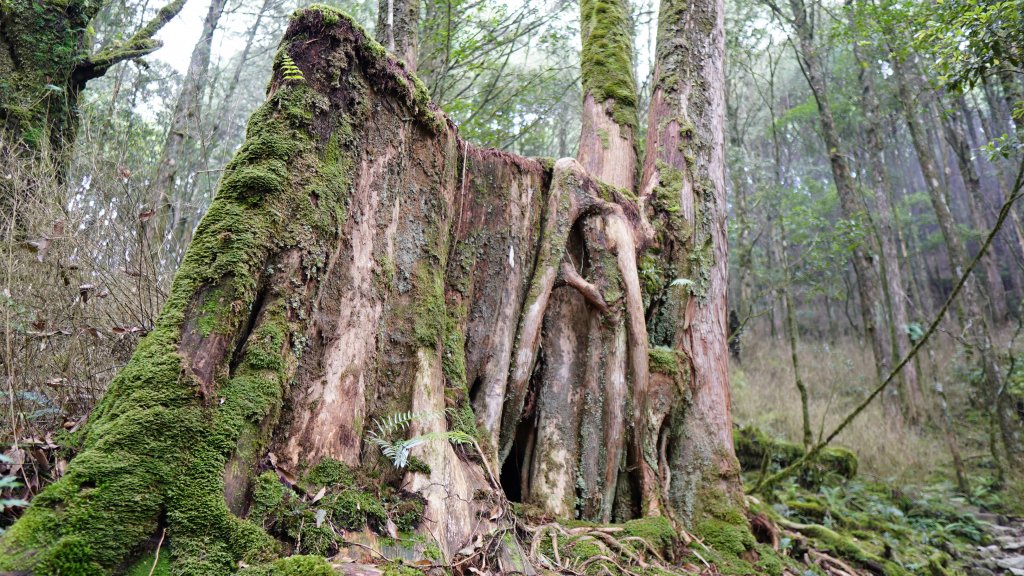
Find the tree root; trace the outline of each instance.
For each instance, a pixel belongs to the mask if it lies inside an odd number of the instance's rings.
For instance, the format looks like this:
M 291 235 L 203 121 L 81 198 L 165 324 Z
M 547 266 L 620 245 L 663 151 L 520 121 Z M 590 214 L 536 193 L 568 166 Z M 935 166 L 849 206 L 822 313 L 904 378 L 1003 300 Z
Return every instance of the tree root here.
M 608 306 L 598 288 L 580 276 L 571 262 L 563 260 L 560 269 L 560 279 L 566 284 L 576 289 L 590 303 L 603 313 L 608 312 Z

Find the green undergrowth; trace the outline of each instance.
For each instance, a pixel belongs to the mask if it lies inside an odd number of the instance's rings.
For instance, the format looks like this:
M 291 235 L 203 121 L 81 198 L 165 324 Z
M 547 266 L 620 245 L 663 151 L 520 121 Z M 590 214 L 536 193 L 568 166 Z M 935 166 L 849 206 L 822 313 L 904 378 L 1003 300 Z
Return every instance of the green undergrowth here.
M 825 552 L 869 573 L 890 576 L 926 574 L 938 576 L 961 573 L 963 560 L 976 546 L 985 542 L 987 537 L 982 525 L 971 513 L 966 500 L 956 496 L 950 483 L 942 482 L 922 487 L 900 487 L 888 482 L 870 481 L 850 473 L 849 451 L 842 451 L 830 463 L 830 467 L 818 462 L 812 474 L 785 481 L 761 499 L 751 499 L 751 514 L 763 514 L 782 527 L 779 550 L 791 556 L 799 556 L 809 547 Z M 746 453 L 740 458 L 748 485 L 754 485 L 763 472 L 765 461 L 751 456 L 749 443 L 754 440 L 764 447 L 766 441 L 778 452 L 792 458 L 802 455 L 802 448 L 770 437 L 755 429 L 742 429 L 736 433 L 738 453 Z M 770 451 L 771 467 L 779 464 Z
M 422 522 L 425 502 L 420 496 L 396 489 L 394 479 L 373 468 L 352 469 L 339 461 L 327 459 L 310 469 L 295 486 L 286 486 L 274 472 L 268 471 L 257 477 L 249 520 L 255 522 L 285 545 L 290 553 L 329 556 L 335 554 L 343 544 L 342 535 L 348 531 L 370 530 L 381 536 L 392 537 L 393 532 L 410 535 Z

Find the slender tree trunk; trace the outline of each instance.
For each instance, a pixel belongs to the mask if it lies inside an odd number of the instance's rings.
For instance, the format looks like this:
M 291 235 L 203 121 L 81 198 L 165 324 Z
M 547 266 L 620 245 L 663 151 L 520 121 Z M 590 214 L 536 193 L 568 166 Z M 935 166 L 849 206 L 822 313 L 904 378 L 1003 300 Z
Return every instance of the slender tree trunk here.
M 418 30 L 420 11 L 420 0 L 379 0 L 376 33 L 377 40 L 390 52 L 403 61 L 407 70 L 413 73 L 417 71 L 418 57 Z
M 800 396 L 803 433 L 803 444 L 805 449 L 809 449 L 813 441 L 813 436 L 810 422 L 808 392 L 801 376 L 798 353 L 798 335 L 797 326 L 794 318 L 793 305 L 791 294 L 791 278 L 787 255 L 788 250 L 784 224 L 780 224 L 780 232 L 783 248 L 783 266 L 785 282 L 785 286 L 782 290 L 786 311 L 786 321 L 790 351 L 791 363 L 794 373 L 794 381 Z
M 785 316 L 784 303 L 779 290 L 773 289 L 769 296 L 769 302 L 771 306 L 771 334 L 774 339 L 782 338 L 785 332 L 784 324 Z M 778 222 L 778 217 L 773 218 L 769 216 L 768 227 L 769 242 L 768 251 L 768 260 L 770 269 L 775 269 L 782 265 L 781 243 L 779 239 Z
M 984 311 L 983 296 L 973 275 L 968 281 L 962 296 L 964 312 L 961 322 L 967 330 L 984 375 L 984 389 L 993 419 L 997 422 L 1009 461 L 1015 466 L 1024 465 L 1024 447 L 1021 436 L 1020 424 L 1011 400 L 1005 392 L 1003 378 L 997 355 L 992 342 L 988 318 Z M 967 264 L 967 255 L 941 186 L 939 172 L 916 108 L 915 101 L 908 84 L 910 72 L 905 62 L 896 57 L 894 64 L 898 95 L 926 183 L 927 188 L 944 240 L 954 279 L 962 276 Z
M 999 71 L 999 80 L 1008 112 L 1010 129 L 1020 135 L 1024 127 L 1024 119 L 1018 113 L 1024 103 L 1024 92 L 1011 71 L 1004 66 Z
M 167 234 L 176 228 L 178 218 L 183 217 L 184 206 L 181 197 L 193 184 L 188 183 L 196 164 L 189 148 L 196 147 L 201 138 L 202 94 L 207 82 L 214 35 L 228 0 L 211 0 L 200 36 L 192 51 L 189 66 L 183 81 L 170 121 L 161 156 L 149 195 L 150 209 L 157 211 L 147 224 L 147 236 L 152 252 L 160 256 Z M 174 246 L 168 246 L 173 253 Z
M 909 321 L 906 306 L 906 294 L 896 244 L 891 203 L 892 187 L 887 175 L 883 155 L 884 148 L 881 135 L 879 103 L 875 91 L 873 72 L 862 52 L 859 42 L 855 40 L 853 44 L 861 88 L 861 101 L 867 120 L 866 126 L 867 146 L 870 162 L 876 212 L 875 221 L 881 248 L 883 279 L 886 283 L 892 318 L 892 328 L 890 332 L 897 361 L 907 355 L 911 347 L 908 331 Z M 925 406 L 916 368 L 907 364 L 901 373 L 902 395 L 904 399 L 906 416 L 911 423 L 919 423 L 924 416 Z M 854 14 L 851 7 L 851 21 Z
M 753 287 L 753 256 L 754 248 L 750 237 L 751 227 L 748 203 L 752 192 L 752 181 L 744 163 L 730 171 L 734 200 L 735 225 L 737 230 L 737 246 L 733 247 L 740 252 L 735 259 L 739 275 L 737 297 L 730 305 L 731 310 L 737 310 L 742 322 L 746 322 L 754 314 L 754 305 L 752 301 Z M 729 124 L 729 146 L 738 153 L 745 153 L 745 146 L 733 100 L 727 91 L 727 117 Z
M 959 114 L 949 113 L 942 119 L 947 140 L 954 151 L 967 196 L 967 205 L 972 225 L 976 232 L 983 233 L 989 229 L 983 209 L 979 204 L 985 201 L 979 174 L 973 158 L 973 154 L 963 129 L 962 118 Z M 992 317 L 996 324 L 1004 322 L 1008 315 L 1005 290 L 996 260 L 995 251 L 989 250 L 983 256 L 982 265 L 985 273 L 984 277 Z
M 797 36 L 795 47 L 803 72 L 817 104 L 819 120 L 825 145 L 829 156 L 831 170 L 844 217 L 869 225 L 863 215 L 863 206 L 853 180 L 834 119 L 826 85 L 823 65 L 816 45 L 810 13 L 803 0 L 790 0 L 792 15 L 792 24 Z M 852 256 L 865 331 L 873 352 L 878 378 L 887 376 L 892 365 L 890 349 L 886 336 L 885 302 L 879 273 L 875 265 L 873 234 L 864 234 L 864 241 L 854 247 Z

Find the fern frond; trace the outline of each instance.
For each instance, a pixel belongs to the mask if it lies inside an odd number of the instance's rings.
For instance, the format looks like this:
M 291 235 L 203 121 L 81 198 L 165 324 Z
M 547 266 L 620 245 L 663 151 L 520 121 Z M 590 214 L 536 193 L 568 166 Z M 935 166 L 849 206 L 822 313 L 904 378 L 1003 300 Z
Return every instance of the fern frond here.
M 401 469 L 407 466 L 411 450 L 417 446 L 435 440 L 446 440 L 456 444 L 471 444 L 474 440 L 470 434 L 460 430 L 433 432 L 429 432 L 406 439 L 392 440 L 388 438 L 396 432 L 406 430 L 414 422 L 426 420 L 439 415 L 439 413 L 430 411 L 418 412 L 407 411 L 389 415 L 375 421 L 375 429 L 369 433 L 368 438 L 395 467 Z
M 283 54 L 281 62 L 281 71 L 284 79 L 288 81 L 303 81 L 304 77 L 301 71 L 288 54 Z

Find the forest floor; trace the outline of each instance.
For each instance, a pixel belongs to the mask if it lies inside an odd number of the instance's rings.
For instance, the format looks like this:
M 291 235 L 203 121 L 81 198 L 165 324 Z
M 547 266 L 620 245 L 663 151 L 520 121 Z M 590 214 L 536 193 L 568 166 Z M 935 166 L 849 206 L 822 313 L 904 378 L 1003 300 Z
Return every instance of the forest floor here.
M 921 353 L 919 364 L 922 387 L 931 399 L 930 413 L 940 410 L 935 391 L 940 386 L 946 397 L 952 424 L 952 434 L 967 465 L 967 492 L 957 488 L 944 432 L 931 417 L 924 425 L 909 426 L 891 417 L 891 412 L 881 403 L 870 407 L 837 439 L 837 444 L 853 451 L 859 459 L 858 472 L 851 478 L 806 478 L 778 487 L 765 501 L 781 526 L 794 525 L 810 533 L 824 526 L 845 540 L 828 543 L 812 537 L 812 546 L 841 551 L 842 542 L 852 543 L 869 556 L 894 560 L 914 574 L 941 576 L 964 573 L 969 576 L 1024 575 L 1024 487 L 1015 484 L 999 489 L 994 465 L 989 454 L 981 416 L 971 402 L 971 373 L 953 341 L 943 335 Z M 746 336 L 740 362 L 732 362 L 733 413 L 739 438 L 756 430 L 798 451 L 802 430 L 799 397 L 793 377 L 788 345 L 782 340 L 759 334 Z M 870 351 L 851 340 L 806 339 L 799 348 L 802 377 L 809 390 L 809 412 L 815 438 L 834 427 L 876 384 Z M 761 470 L 741 455 L 748 486 L 756 482 Z

